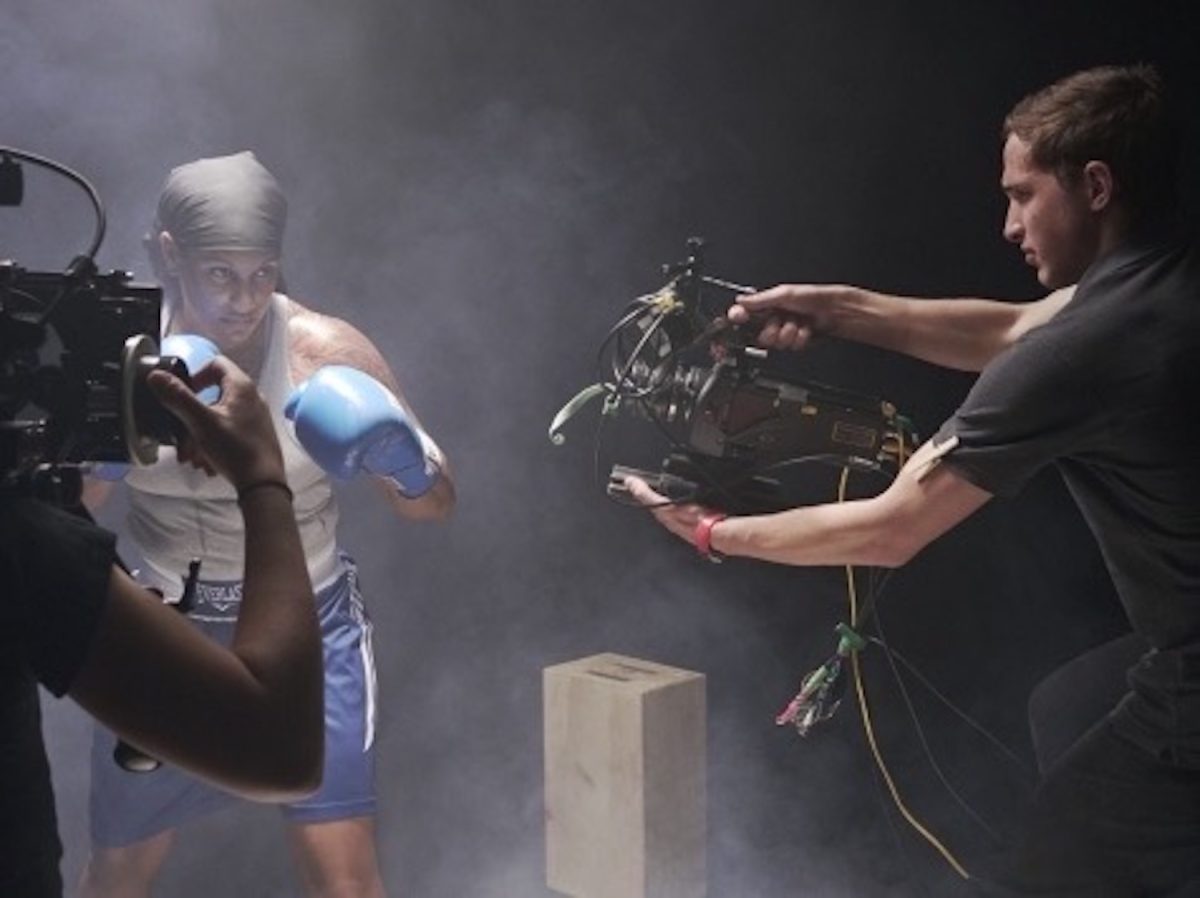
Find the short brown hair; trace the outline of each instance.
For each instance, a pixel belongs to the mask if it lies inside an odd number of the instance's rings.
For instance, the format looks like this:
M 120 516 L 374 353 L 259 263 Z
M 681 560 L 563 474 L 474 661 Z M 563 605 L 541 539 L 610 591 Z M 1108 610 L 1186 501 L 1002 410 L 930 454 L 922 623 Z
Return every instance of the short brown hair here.
M 1117 198 L 1136 224 L 1172 218 L 1177 202 L 1178 133 L 1168 109 L 1162 80 L 1152 65 L 1106 66 L 1080 71 L 1022 99 L 1004 119 L 1003 139 L 1014 135 L 1029 146 L 1034 165 L 1054 173 L 1065 184 L 1075 183 L 1087 161 L 1104 161 L 1113 172 Z

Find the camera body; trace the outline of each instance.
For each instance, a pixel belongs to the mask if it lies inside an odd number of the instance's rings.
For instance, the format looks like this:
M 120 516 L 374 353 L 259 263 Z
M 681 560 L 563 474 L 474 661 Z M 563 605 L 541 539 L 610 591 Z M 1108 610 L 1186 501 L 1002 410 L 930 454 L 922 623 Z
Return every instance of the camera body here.
M 918 445 L 918 438 L 909 421 L 889 401 L 790 376 L 772 364 L 768 352 L 751 344 L 749 333 L 724 319 L 727 295 L 719 305 L 706 301 L 712 291 L 744 293 L 751 289 L 704 275 L 701 269 L 703 241 L 691 239 L 687 260 L 663 267 L 670 280 L 657 291 L 632 301 L 601 345 L 602 382 L 584 390 L 561 411 L 551 427 L 551 439 L 561 443 L 559 429 L 591 397 L 603 396 L 605 415 L 629 414 L 651 422 L 669 445 L 657 470 L 642 470 L 618 464 L 612 468 L 606 490 L 611 497 L 624 498 L 624 476 L 636 474 L 673 502 L 695 501 L 738 514 L 777 511 L 797 504 L 788 489 L 789 469 L 803 463 L 820 462 L 894 477 Z
M 74 273 L 29 272 L 10 262 L 0 262 L 0 475 L 6 483 L 22 482 L 42 466 L 64 466 L 88 461 L 152 463 L 159 444 L 177 442 L 177 423 L 153 398 L 146 386 L 146 375 L 157 366 L 187 376 L 179 360 L 158 358 L 154 335 L 158 332 L 162 289 L 133 283 L 125 272 L 92 273 L 87 264 Z
M 795 504 L 788 491 L 789 468 L 803 463 L 820 462 L 893 477 L 916 446 L 916 434 L 890 402 L 811 381 L 787 379 L 761 365 L 755 354 L 742 351 L 707 366 L 680 366 L 663 386 L 635 405 L 637 415 L 651 417 L 672 443 L 657 472 L 638 471 L 620 466 L 615 467 L 607 487 L 611 495 L 623 493 L 623 476 L 634 472 L 669 497 L 715 505 L 733 513 L 759 513 L 782 510 Z
M 159 358 L 156 337 L 160 330 L 161 287 L 134 283 L 130 274 L 118 271 L 99 273 L 92 259 L 105 230 L 103 211 L 95 192 L 79 175 L 54 162 L 15 149 L 0 147 L 0 205 L 18 205 L 25 194 L 18 159 L 52 169 L 86 187 L 95 207 L 99 226 L 89 251 L 76 257 L 62 272 L 28 271 L 12 261 L 0 261 L 0 487 L 72 502 L 77 489 L 81 465 L 86 462 L 153 463 L 159 444 L 177 444 L 183 426 L 158 403 L 146 385 L 149 372 L 159 368 L 187 379 L 186 368 L 178 358 Z

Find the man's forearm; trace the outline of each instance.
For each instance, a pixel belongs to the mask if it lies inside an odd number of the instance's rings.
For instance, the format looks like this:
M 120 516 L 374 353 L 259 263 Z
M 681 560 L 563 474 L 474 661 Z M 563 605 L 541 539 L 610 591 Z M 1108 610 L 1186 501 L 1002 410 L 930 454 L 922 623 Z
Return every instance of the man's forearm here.
M 272 700 L 262 705 L 276 721 L 277 730 L 299 727 L 302 732 L 323 730 L 323 676 L 320 643 L 311 584 L 289 494 L 277 486 L 267 484 L 246 492 L 240 502 L 245 524 L 245 569 L 242 602 L 231 647 Z M 264 754 L 263 763 L 273 763 L 271 753 Z
M 805 507 L 768 515 L 731 517 L 720 522 L 711 530 L 711 545 L 718 553 L 798 566 L 857 565 L 887 567 L 898 567 L 908 560 L 908 552 L 900 536 L 881 515 L 878 503 L 868 500 Z
M 839 337 L 899 352 L 940 366 L 967 371 L 979 371 L 1010 343 L 1022 315 L 1023 305 L 975 298 L 935 299 L 895 296 L 849 286 L 840 294 L 832 312 L 831 333 Z
M 885 492 L 867 499 L 797 508 L 775 514 L 724 518 L 710 529 L 710 544 L 718 553 L 798 566 L 857 565 L 894 568 L 903 565 L 933 540 L 981 507 L 991 496 L 940 463 L 945 450 L 927 442 L 919 448 Z
M 269 665 L 266 672 L 273 675 L 276 664 L 290 672 L 294 669 L 277 656 L 282 654 L 304 656 L 319 639 L 313 614 L 297 613 L 297 602 L 311 601 L 312 589 L 289 495 L 284 489 L 269 484 L 249 491 L 240 502 L 245 524 L 245 569 L 242 600 L 232 648 L 241 656 L 264 661 Z
M 261 486 L 247 492 L 242 503 L 247 532 L 245 589 L 231 651 L 208 639 L 115 567 L 110 571 L 109 595 L 89 650 L 71 688 L 73 697 L 100 720 L 144 751 L 245 796 L 263 800 L 293 800 L 312 791 L 320 777 L 323 740 L 322 664 L 313 597 L 288 494 L 277 487 Z

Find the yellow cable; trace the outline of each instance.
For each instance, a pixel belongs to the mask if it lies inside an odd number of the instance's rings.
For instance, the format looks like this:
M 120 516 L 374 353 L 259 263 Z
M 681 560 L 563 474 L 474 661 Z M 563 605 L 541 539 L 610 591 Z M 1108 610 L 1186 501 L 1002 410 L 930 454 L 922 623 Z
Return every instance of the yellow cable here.
M 947 861 L 959 876 L 965 880 L 971 879 L 970 875 L 949 849 L 910 812 L 902 799 L 878 747 L 866 698 L 858 651 L 849 653 L 860 711 L 866 737 L 876 765 L 884 779 L 896 807 L 907 822 L 919 834 Z M 850 608 L 851 628 L 857 631 L 858 621 L 857 596 L 853 565 L 845 565 Z M 850 468 L 843 468 L 838 490 L 838 503 L 844 502 Z

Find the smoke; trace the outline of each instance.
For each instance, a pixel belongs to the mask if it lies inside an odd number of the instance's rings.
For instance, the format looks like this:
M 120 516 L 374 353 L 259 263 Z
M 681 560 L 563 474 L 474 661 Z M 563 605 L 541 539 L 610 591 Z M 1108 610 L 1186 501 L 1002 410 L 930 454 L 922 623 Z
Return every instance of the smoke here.
M 542 846 L 541 668 L 607 650 L 705 672 L 709 686 L 710 894 L 729 896 L 954 894 L 955 880 L 887 808 L 850 701 L 806 741 L 772 724 L 802 677 L 834 649 L 833 626 L 847 615 L 840 571 L 789 571 L 741 562 L 710 567 L 638 512 L 606 503 L 592 475 L 592 417 L 572 422 L 565 447 L 551 447 L 544 432 L 555 410 L 594 376 L 595 347 L 626 301 L 660 285 L 660 264 L 680 258 L 689 235 L 709 237 L 712 272 L 745 283 L 846 280 L 920 292 L 1032 295 L 1036 288 L 998 235 L 996 125 L 1019 94 L 1073 68 L 1130 54 L 1185 59 L 1169 30 L 1119 20 L 1066 47 L 1040 5 L 1002 11 L 836 9 L 819 4 L 749 3 L 356 3 L 115 0 L 95 7 L 18 1 L 7 6 L 0 36 L 0 79 L 7 93 L 0 139 L 70 164 L 95 182 L 108 207 L 109 231 L 99 263 L 149 274 L 140 244 L 166 171 L 196 157 L 252 148 L 281 180 L 292 204 L 284 265 L 293 294 L 366 332 L 390 362 L 418 415 L 450 456 L 461 504 L 447 525 L 398 523 L 363 483 L 342 491 L 344 545 L 357 557 L 374 621 L 381 682 L 378 832 L 382 869 L 393 895 L 496 898 L 545 895 Z M 1089 539 L 1052 481 L 1028 505 L 989 510 L 892 579 L 883 600 L 889 636 L 962 706 L 1022 748 L 1024 694 L 1045 670 L 1116 627 L 1111 597 Z M 186 830 L 163 872 L 162 895 L 291 894 L 296 884 L 274 809 L 243 807 Z M 969 381 L 854 347 L 828 346 L 801 362 L 824 380 L 894 399 L 929 434 L 954 405 Z M 25 207 L 0 210 L 0 254 L 32 268 L 61 268 L 84 244 L 92 226 L 80 193 L 28 168 Z M 930 775 L 886 666 L 874 660 L 868 672 L 883 740 L 916 805 L 963 845 L 978 841 Z M 70 883 L 86 857 L 86 720 L 66 702 L 46 707 Z M 956 720 L 918 696 L 932 744 L 989 808 L 1011 784 Z M 605 444 L 603 459 L 625 461 L 620 445 Z M 834 490 L 815 473 L 814 494 Z

